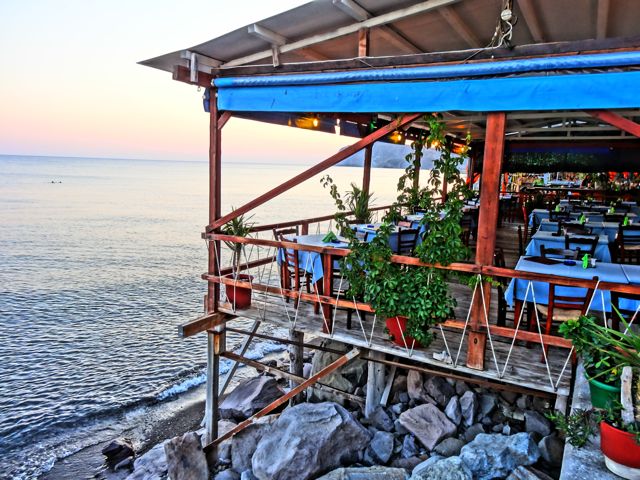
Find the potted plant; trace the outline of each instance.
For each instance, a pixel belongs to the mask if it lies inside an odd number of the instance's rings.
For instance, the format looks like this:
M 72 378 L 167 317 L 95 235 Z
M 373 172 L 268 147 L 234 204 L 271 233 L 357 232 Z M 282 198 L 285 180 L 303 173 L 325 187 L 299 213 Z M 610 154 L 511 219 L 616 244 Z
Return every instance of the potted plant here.
M 345 201 L 348 209 L 353 212 L 353 215 L 358 223 L 367 224 L 371 222 L 372 218 L 372 214 L 369 208 L 370 203 L 372 198 L 372 194 L 366 192 L 362 189 L 358 187 L 355 183 L 351 183 L 351 190 L 345 193 Z
M 619 357 L 611 353 L 615 351 L 614 344 L 614 338 L 610 332 L 615 332 L 599 324 L 595 318 L 587 316 L 581 316 L 577 319 L 573 319 L 562 323 L 559 328 L 560 333 L 566 338 L 571 340 L 576 352 L 582 359 L 590 388 L 592 405 L 597 408 L 605 408 L 619 397 L 620 391 L 620 377 L 621 369 L 625 362 L 621 362 Z
M 232 273 L 226 276 L 236 281 L 247 282 L 251 282 L 254 278 L 250 275 L 240 273 L 240 266 L 242 254 L 244 250 L 244 244 L 230 241 L 224 241 L 232 253 Z M 235 310 L 248 308 L 251 304 L 251 288 L 234 285 L 226 285 L 226 294 L 229 301 Z M 254 224 L 249 222 L 251 217 L 247 218 L 242 214 L 227 223 L 222 228 L 222 233 L 226 235 L 241 237 L 247 237 L 251 231 Z
M 447 319 L 457 303 L 448 290 L 447 281 L 452 274 L 448 271 L 431 267 L 419 267 L 391 262 L 390 238 L 394 231 L 394 223 L 402 217 L 403 209 L 419 208 L 424 214 L 419 227 L 424 233 L 415 250 L 415 256 L 425 263 L 446 265 L 467 258 L 468 250 L 462 241 L 460 223 L 464 202 L 471 194 L 459 171 L 459 167 L 467 156 L 469 141 L 459 156 L 452 154 L 452 145 L 445 136 L 444 124 L 438 116 L 428 116 L 429 136 L 421 135 L 412 144 L 412 152 L 406 158 L 408 165 L 398 183 L 398 199 L 384 217 L 372 242 L 360 242 L 349 227 L 346 219 L 347 207 L 330 179 L 325 177 L 322 184 L 331 187 L 331 193 L 338 209 L 335 219 L 349 243 L 350 253 L 341 260 L 341 270 L 348 283 L 347 296 L 370 304 L 378 316 L 386 319 L 387 330 L 394 342 L 402 347 L 428 346 L 433 338 L 431 327 Z M 417 180 L 423 148 L 428 145 L 440 151 L 440 157 L 435 160 L 425 188 L 420 188 Z M 443 181 L 448 183 L 449 195 L 443 201 L 439 198 Z

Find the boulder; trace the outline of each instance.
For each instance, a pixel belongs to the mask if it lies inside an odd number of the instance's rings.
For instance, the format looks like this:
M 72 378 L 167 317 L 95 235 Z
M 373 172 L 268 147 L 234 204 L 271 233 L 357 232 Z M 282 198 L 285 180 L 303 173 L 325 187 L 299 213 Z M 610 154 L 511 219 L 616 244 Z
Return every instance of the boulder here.
M 449 401 L 447 405 L 444 410 L 444 412 L 451 421 L 457 426 L 459 426 L 462 420 L 462 416 L 459 399 L 457 396 L 453 396 Z
M 426 379 L 423 387 L 427 394 L 442 408 L 446 406 L 455 393 L 455 389 L 443 378 L 438 376 L 431 376 Z
M 485 433 L 483 425 L 478 422 L 467 429 L 464 433 L 461 438 L 463 439 L 466 444 L 474 440 L 480 433 Z
M 478 412 L 478 416 L 481 418 L 488 416 L 495 408 L 497 404 L 497 399 L 496 395 L 492 394 L 484 394 L 480 396 Z
M 322 379 L 322 383 L 328 386 L 350 393 L 355 393 L 357 387 L 361 387 L 366 384 L 367 378 L 367 361 L 357 358 L 352 360 L 346 365 L 327 376 Z M 317 351 L 312 360 L 312 366 L 311 375 L 314 375 L 342 356 L 341 354 L 327 352 L 321 351 Z M 342 405 L 345 399 L 329 392 L 321 391 L 317 389 L 312 389 L 309 395 L 310 400 L 317 402 L 330 401 L 338 403 Z M 347 348 L 343 343 L 331 340 L 324 340 L 321 345 L 328 348 L 346 352 Z
M 139 457 L 134 462 L 134 471 L 126 477 L 126 480 L 162 480 L 166 479 L 168 469 L 164 446 L 169 440 L 156 445 L 146 453 Z
M 232 437 L 231 442 L 231 460 L 232 468 L 238 472 L 243 472 L 252 468 L 251 461 L 253 455 L 256 449 L 258 443 L 266 431 L 270 429 L 272 424 L 277 420 L 277 415 L 269 415 L 259 419 Z
M 471 426 L 475 421 L 476 415 L 478 411 L 479 406 L 478 401 L 476 394 L 471 390 L 467 390 L 460 398 L 460 405 L 462 417 L 464 420 L 464 426 Z
M 240 480 L 258 480 L 251 470 L 247 470 L 243 471 L 240 477 Z
M 529 467 L 520 466 L 513 471 L 505 480 L 553 480 L 552 478 L 544 473 Z
M 520 433 L 509 437 L 499 434 L 480 434 L 473 441 L 462 448 L 460 457 L 478 480 L 485 480 L 504 477 L 520 466 L 526 466 L 534 464 L 540 457 L 539 449 L 528 433 Z
M 395 468 L 376 466 L 364 467 L 358 468 L 354 467 L 348 468 L 339 468 L 327 474 L 317 478 L 317 480 L 406 480 L 408 477 L 405 470 L 401 468 Z
M 227 464 L 231 463 L 231 457 L 232 437 L 219 444 L 217 449 L 208 453 L 208 459 L 210 463 L 222 462 Z M 226 420 L 220 420 L 218 423 L 218 435 L 222 435 L 233 429 L 236 425 L 236 423 Z M 203 437 L 205 432 L 204 429 L 197 432 Z
M 409 434 L 404 437 L 402 445 L 401 456 L 403 458 L 409 458 L 417 455 L 419 450 L 416 444 L 414 435 Z
M 202 448 L 200 436 L 194 432 L 188 432 L 183 435 L 175 437 L 168 441 L 164 446 L 168 469 L 169 478 L 173 480 L 209 480 L 209 473 L 206 456 Z
M 462 448 L 465 444 L 462 440 L 457 438 L 451 437 L 446 439 L 441 442 L 434 448 L 434 452 L 444 457 L 450 457 L 459 455 Z
M 224 399 L 221 403 L 219 409 L 220 418 L 241 421 L 256 413 L 283 395 L 283 392 L 274 378 L 266 376 L 257 376 L 249 379 L 241 383 L 228 395 Z
M 368 420 L 371 425 L 377 429 L 389 432 L 393 431 L 394 427 L 394 423 L 392 419 L 383 407 L 379 406 L 369 415 Z
M 115 467 L 122 468 L 121 464 L 126 460 L 135 456 L 135 452 L 131 440 L 126 438 L 119 438 L 112 441 L 102 449 L 102 453 L 106 458 L 106 462 L 109 467 L 115 470 L 119 469 Z
M 538 445 L 542 458 L 548 463 L 553 466 L 560 466 L 562 463 L 564 452 L 564 442 L 555 435 L 552 434 L 541 439 Z
M 423 388 L 424 384 L 423 376 L 420 372 L 413 370 L 409 370 L 407 377 L 407 391 L 409 398 L 419 403 L 426 403 L 430 400 Z
M 426 468 L 422 470 L 417 474 L 413 473 L 410 480 L 473 480 L 473 476 L 470 470 L 459 457 L 454 456 L 449 458 L 440 460 L 430 465 Z
M 227 469 L 220 472 L 214 476 L 214 480 L 240 480 L 241 478 L 240 474 L 239 474 L 235 471 L 231 469 Z
M 457 430 L 456 425 L 451 422 L 444 413 L 439 410 L 434 404 L 423 404 L 406 411 L 401 414 L 399 418 L 400 423 L 420 441 L 428 450 L 432 450 L 439 441 L 455 434 Z
M 469 386 L 463 381 L 459 380 L 455 380 L 455 389 L 457 396 L 461 396 L 468 391 L 471 390 Z
M 411 480 L 415 480 L 420 475 L 433 465 L 439 461 L 445 458 L 441 456 L 436 454 L 430 457 L 422 462 L 415 466 L 412 472 Z
M 532 433 L 534 432 L 538 433 L 544 437 L 550 435 L 552 429 L 551 427 L 551 423 L 545 416 L 538 412 L 534 410 L 528 410 L 524 412 L 525 420 L 525 428 L 526 432 Z
M 394 437 L 392 433 L 381 431 L 376 432 L 371 441 L 367 450 L 368 457 L 372 459 L 372 463 L 383 464 L 387 463 L 393 453 L 394 445 Z
M 316 404 L 306 403 L 287 408 L 260 439 L 252 459 L 252 471 L 259 480 L 286 480 L 294 478 L 298 480 L 307 480 L 336 468 L 360 461 L 371 438 L 366 429 L 356 421 L 346 409 L 334 403 L 326 402 Z
M 424 460 L 420 457 L 415 456 L 407 458 L 398 458 L 392 461 L 390 467 L 401 468 L 409 472 L 410 472 L 419 464 Z

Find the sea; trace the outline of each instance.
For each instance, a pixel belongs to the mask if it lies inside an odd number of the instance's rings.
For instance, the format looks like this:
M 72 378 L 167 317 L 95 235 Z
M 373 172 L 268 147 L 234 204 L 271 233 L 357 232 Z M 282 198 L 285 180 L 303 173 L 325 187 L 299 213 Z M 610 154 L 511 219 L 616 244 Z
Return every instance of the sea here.
M 202 314 L 206 283 L 199 278 L 207 266 L 207 248 L 200 236 L 208 219 L 208 164 L 204 162 L 17 156 L 0 156 L 0 479 L 36 479 L 51 469 L 55 463 L 83 449 L 115 437 L 163 403 L 172 401 L 205 383 L 206 341 L 202 335 L 180 340 L 176 327 Z M 268 160 L 222 163 L 223 212 L 229 211 L 308 168 L 309 164 L 281 164 Z M 250 221 L 260 224 L 331 214 L 336 210 L 327 191 L 320 185 L 321 174 L 258 208 Z M 373 169 L 371 184 L 376 206 L 393 202 L 400 169 Z M 362 183 L 361 167 L 332 167 L 328 172 L 343 192 L 351 182 Z M 257 340 L 247 355 L 255 359 L 284 349 L 281 345 Z M 232 336 L 227 340 L 230 348 L 237 347 L 241 339 Z M 223 363 L 221 373 L 230 367 Z

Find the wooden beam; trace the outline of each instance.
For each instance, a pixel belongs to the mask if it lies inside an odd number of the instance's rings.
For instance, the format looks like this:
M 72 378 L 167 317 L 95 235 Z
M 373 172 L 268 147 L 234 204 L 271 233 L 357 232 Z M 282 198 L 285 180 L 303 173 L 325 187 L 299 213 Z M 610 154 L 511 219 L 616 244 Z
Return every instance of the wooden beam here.
M 369 194 L 370 190 L 371 169 L 372 165 L 372 156 L 373 144 L 372 144 L 364 148 L 363 178 L 362 187 L 365 196 Z
M 218 130 L 222 130 L 228 121 L 233 116 L 232 112 L 226 111 L 224 111 L 220 116 L 218 121 L 218 125 L 217 126 Z
M 258 419 L 264 416 L 284 404 L 291 398 L 302 392 L 307 388 L 313 385 L 323 378 L 349 362 L 350 361 L 360 355 L 360 350 L 356 348 L 346 353 L 317 373 L 296 387 L 249 418 L 240 423 L 235 427 L 206 445 L 203 450 L 208 451 L 225 440 L 233 436 L 255 422 Z
M 504 151 L 504 138 L 506 123 L 506 114 L 502 112 L 492 112 L 487 115 L 486 137 L 481 180 L 480 209 L 478 221 L 477 240 L 475 263 L 481 266 L 492 265 L 495 246 L 499 204 L 500 177 Z M 474 305 L 472 305 L 471 320 L 471 330 L 468 341 L 467 362 L 468 367 L 483 370 L 484 366 L 484 359 L 486 334 L 479 331 L 479 326 L 485 323 L 485 305 L 490 305 L 491 288 L 489 284 L 484 284 L 484 302 L 479 290 L 477 290 Z
M 244 339 L 239 349 L 239 355 L 244 355 L 248 349 L 251 344 L 256 333 L 261 324 L 261 320 L 254 320 L 253 324 L 249 333 Z M 225 375 L 221 385 L 220 386 L 218 391 L 218 395 L 221 396 L 223 395 L 230 384 L 233 377 L 238 367 L 238 361 L 233 361 L 231 366 Z
M 192 81 L 190 75 L 190 70 L 183 66 L 174 66 L 172 78 L 174 80 L 206 88 L 211 87 L 213 76 L 210 74 L 202 72 L 199 72 L 197 81 L 195 82 Z
M 189 322 L 178 326 L 178 335 L 182 338 L 187 338 L 202 332 L 209 330 L 222 323 L 224 323 L 236 317 L 220 312 L 216 312 L 212 313 L 208 313 Z
M 375 362 L 375 360 L 385 360 L 385 353 L 371 350 L 368 353 L 368 357 L 372 359 L 368 361 L 368 376 L 366 388 L 366 400 L 364 413 L 366 417 L 369 417 L 381 403 L 382 398 L 385 386 L 385 366 L 379 362 Z
M 211 222 L 209 229 L 215 230 L 229 221 L 259 206 L 305 181 L 348 157 L 395 130 L 411 123 L 421 117 L 423 114 L 409 114 L 403 116 L 398 119 L 368 135 L 354 144 L 344 149 L 318 164 L 310 168 L 280 185 L 259 196 L 246 204 L 238 208 L 219 219 Z
M 389 25 L 381 25 L 376 28 L 376 33 L 381 37 L 383 41 L 399 49 L 412 53 L 420 53 L 422 50 L 403 36 Z M 360 22 L 367 20 L 374 16 L 353 0 L 333 0 L 334 5 L 352 18 Z M 359 57 L 364 56 L 359 54 Z
M 358 31 L 358 57 L 369 57 L 370 34 L 369 29 L 365 28 Z
M 438 10 L 441 15 L 455 32 L 472 48 L 479 48 L 483 46 L 482 43 L 471 29 L 452 7 L 444 7 Z
M 539 19 L 538 15 L 535 10 L 534 3 L 530 0 L 518 0 L 518 5 L 531 34 L 535 42 L 540 43 L 545 42 L 544 36 Z
M 456 3 L 461 0 L 427 0 L 420 3 L 403 8 L 375 17 L 327 32 L 282 45 L 279 50 L 283 54 L 287 52 L 300 49 L 355 33 L 362 28 L 372 28 L 388 24 L 412 16 L 428 12 L 444 6 Z M 258 52 L 242 57 L 234 59 L 223 65 L 232 66 L 242 65 L 255 62 L 270 57 L 272 53 L 270 49 Z
M 594 110 L 588 112 L 591 116 L 616 127 L 623 131 L 635 136 L 636 137 L 640 137 L 640 124 L 637 123 L 623 117 L 617 113 L 605 110 Z
M 607 34 L 607 29 L 609 17 L 610 0 L 598 0 L 597 6 L 596 29 L 596 38 L 601 39 L 606 38 Z
M 287 43 L 287 38 L 271 30 L 257 24 L 252 24 L 247 27 L 248 33 L 272 45 L 281 46 Z
M 227 65 L 212 69 L 212 73 L 222 76 L 243 76 L 267 74 L 307 73 L 332 70 L 357 70 L 363 68 L 363 60 L 366 60 L 366 68 L 378 68 L 412 66 L 422 66 L 462 62 L 473 63 L 520 58 L 535 58 L 570 54 L 605 53 L 628 51 L 640 48 L 640 35 L 624 37 L 530 44 L 516 46 L 512 48 L 501 47 L 501 48 L 462 50 L 444 52 L 418 53 L 412 54 L 361 58 L 339 59 L 319 62 L 291 63 L 284 64 L 275 70 L 271 64 L 232 66 Z M 421 48 L 416 52 L 424 52 Z

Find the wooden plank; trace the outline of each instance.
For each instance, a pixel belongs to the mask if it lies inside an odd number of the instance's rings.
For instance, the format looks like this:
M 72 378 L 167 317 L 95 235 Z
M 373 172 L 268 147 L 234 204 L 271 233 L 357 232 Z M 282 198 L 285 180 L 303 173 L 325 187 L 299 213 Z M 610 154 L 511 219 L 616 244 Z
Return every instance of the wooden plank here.
M 240 355 L 244 355 L 248 349 L 261 323 L 262 322 L 258 320 L 254 320 L 251 330 L 248 334 L 244 339 L 239 349 Z M 233 361 L 231 366 L 225 375 L 223 382 L 219 389 L 218 395 L 223 396 L 230 383 L 238 367 L 238 361 Z
M 601 39 L 606 38 L 607 34 L 607 29 L 609 17 L 610 0 L 598 0 L 597 8 L 596 27 L 596 38 Z
M 234 316 L 219 312 L 211 312 L 197 318 L 187 323 L 178 326 L 178 335 L 182 338 L 187 338 L 201 332 L 209 330 L 227 321 L 231 320 Z
M 390 395 L 393 385 L 396 374 L 397 367 L 396 365 L 392 365 L 388 376 L 386 382 L 384 390 L 382 396 L 380 400 L 380 405 L 385 406 L 385 408 L 388 404 Z M 395 356 L 393 360 L 398 360 Z
M 209 203 L 208 214 L 209 224 L 214 223 L 216 219 L 220 217 L 221 211 L 221 131 L 219 127 L 219 120 L 220 116 L 217 107 L 217 90 L 213 87 L 210 91 L 209 107 L 210 111 L 209 140 Z M 208 242 L 208 270 L 209 274 L 217 274 L 219 262 L 217 256 L 220 251 L 220 241 Z M 219 298 L 219 286 L 212 282 L 208 282 L 207 289 L 208 304 L 207 309 L 210 313 L 216 311 Z
M 368 353 L 368 357 L 372 359 L 368 361 L 368 376 L 366 388 L 366 400 L 364 413 L 366 417 L 369 417 L 381 403 L 385 385 L 385 366 L 379 362 L 375 362 L 375 360 L 382 360 L 385 358 L 385 354 L 371 349 Z
M 471 48 L 479 48 L 483 46 L 483 44 L 463 19 L 456 12 L 452 7 L 444 7 L 438 10 L 439 12 L 449 25 L 467 44 Z
M 371 170 L 372 164 L 372 156 L 373 144 L 372 144 L 364 148 L 364 152 L 363 175 L 362 188 L 364 195 L 368 195 L 370 191 Z
M 297 377 L 297 379 L 291 379 L 289 385 L 290 388 L 294 388 L 303 381 L 304 353 L 304 333 L 296 331 L 290 327 L 289 332 L 289 340 L 292 342 L 289 346 L 289 366 L 291 374 Z M 301 396 L 299 395 L 291 399 L 291 405 L 293 405 L 300 402 Z
M 204 448 L 205 451 L 209 451 L 217 445 L 241 431 L 245 428 L 250 425 L 256 420 L 266 415 L 285 403 L 291 398 L 318 382 L 322 378 L 328 375 L 349 362 L 360 354 L 360 350 L 356 348 L 348 352 L 296 387 L 249 418 L 245 420 L 221 436 L 210 442 Z
M 251 261 L 247 263 L 243 263 L 238 266 L 238 271 L 243 271 L 248 269 L 266 265 L 277 260 L 275 256 L 269 256 L 264 258 L 256 260 Z M 233 267 L 228 267 L 220 270 L 220 275 L 223 276 L 233 273 Z
M 309 179 L 357 152 L 395 130 L 411 123 L 421 117 L 423 114 L 410 114 L 399 117 L 398 121 L 393 121 L 344 149 L 287 181 L 263 194 L 219 219 L 210 222 L 210 229 L 214 230 L 231 220 L 259 206 Z
M 271 367 L 260 362 L 249 359 L 231 352 L 225 352 L 223 356 L 234 361 L 241 363 L 261 371 L 263 371 L 279 378 L 283 378 L 289 380 L 291 384 L 298 385 L 304 382 L 305 378 L 300 375 L 300 376 Z M 363 398 L 334 388 L 318 382 L 309 388 L 332 394 L 358 404 L 364 404 L 365 402 Z M 344 354 L 344 352 L 340 352 L 340 354 Z
M 640 47 L 640 34 L 635 36 L 542 43 L 519 45 L 512 48 L 506 47 L 482 50 L 478 49 L 375 57 L 343 59 L 312 63 L 308 62 L 283 64 L 278 69 L 274 69 L 272 65 L 250 65 L 212 69 L 212 73 L 219 76 L 245 76 L 272 74 L 303 73 L 336 70 L 357 70 L 363 68 L 362 60 L 366 61 L 367 68 L 379 68 L 409 66 L 422 66 L 463 62 L 470 63 L 477 63 L 515 58 L 534 58 L 572 54 L 599 53 L 605 53 L 634 50 Z
M 535 42 L 539 43 L 543 43 L 545 40 L 540 22 L 532 0 L 518 0 L 518 3 L 526 24 Z
M 369 55 L 370 36 L 370 32 L 368 28 L 363 28 L 358 31 L 358 57 L 368 57 Z
M 614 126 L 621 130 L 637 137 L 640 137 L 640 124 L 626 118 L 614 112 L 605 110 L 592 110 L 587 112 L 592 116 L 604 122 Z

